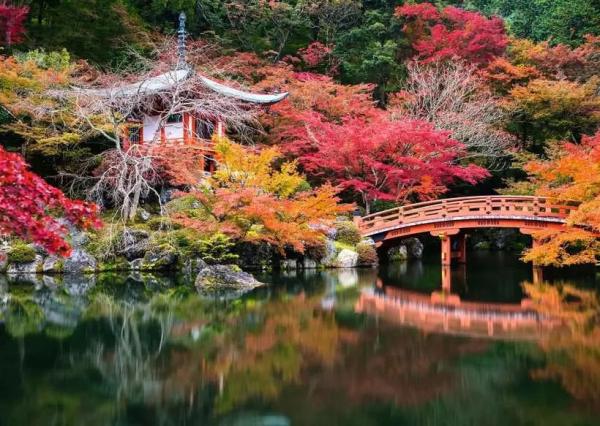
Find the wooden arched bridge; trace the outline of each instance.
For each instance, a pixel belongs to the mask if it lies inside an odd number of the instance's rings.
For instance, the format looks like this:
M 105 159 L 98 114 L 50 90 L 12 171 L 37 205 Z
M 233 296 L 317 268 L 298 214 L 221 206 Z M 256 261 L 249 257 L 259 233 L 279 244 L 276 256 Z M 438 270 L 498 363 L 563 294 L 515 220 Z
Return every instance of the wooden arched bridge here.
M 474 196 L 439 200 L 414 204 L 387 210 L 355 219 L 363 237 L 372 237 L 378 246 L 400 239 L 423 233 L 429 233 L 442 239 L 442 264 L 449 265 L 453 258 L 461 262 L 466 262 L 465 230 L 476 228 L 518 228 L 522 233 L 530 235 L 536 231 L 544 229 L 562 229 L 570 213 L 578 208 L 578 202 L 566 202 L 560 203 L 544 197 L 526 196 Z

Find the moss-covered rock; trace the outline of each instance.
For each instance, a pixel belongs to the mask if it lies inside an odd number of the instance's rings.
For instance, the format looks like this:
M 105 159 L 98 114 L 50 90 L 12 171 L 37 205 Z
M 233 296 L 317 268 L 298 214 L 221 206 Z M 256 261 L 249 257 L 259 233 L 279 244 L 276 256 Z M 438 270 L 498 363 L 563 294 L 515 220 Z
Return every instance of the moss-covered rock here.
M 123 271 L 127 271 L 131 269 L 130 264 L 126 258 L 121 256 L 118 256 L 111 260 L 98 262 L 97 269 L 100 272 Z
M 36 258 L 36 251 L 34 247 L 30 245 L 26 244 L 22 242 L 14 242 L 11 246 L 7 254 L 7 259 L 9 263 L 24 264 L 33 262 Z
M 258 281 L 250 274 L 242 271 L 237 267 L 230 265 L 213 265 L 205 268 L 199 273 L 196 279 L 195 284 L 199 291 L 207 294 L 231 291 L 248 291 L 265 284 Z
M 162 244 L 152 248 L 148 251 L 146 253 L 141 264 L 141 269 L 149 271 L 163 271 L 175 269 L 179 255 L 178 250 L 173 246 L 169 244 Z

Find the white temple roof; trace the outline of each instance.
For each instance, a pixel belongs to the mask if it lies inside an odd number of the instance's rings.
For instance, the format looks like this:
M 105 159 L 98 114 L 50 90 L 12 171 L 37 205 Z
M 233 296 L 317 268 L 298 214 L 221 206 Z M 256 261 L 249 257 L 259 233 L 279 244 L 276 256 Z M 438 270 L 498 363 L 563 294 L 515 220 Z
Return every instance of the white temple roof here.
M 232 97 L 247 102 L 259 104 L 271 104 L 279 102 L 286 98 L 289 94 L 286 92 L 272 95 L 268 94 L 258 94 L 244 91 L 233 88 L 220 83 L 203 76 L 198 76 L 205 86 L 210 89 L 225 96 Z
M 108 88 L 98 89 L 75 89 L 91 95 L 109 97 L 117 97 L 143 95 L 150 95 L 169 90 L 179 83 L 188 78 L 194 72 L 190 69 L 182 69 L 180 70 L 170 71 L 154 77 L 149 78 L 140 82 Z M 217 82 L 206 77 L 199 75 L 199 79 L 205 87 L 217 93 L 243 101 L 258 104 L 271 104 L 276 103 L 284 99 L 288 96 L 287 92 L 273 95 L 248 92 L 236 89 Z

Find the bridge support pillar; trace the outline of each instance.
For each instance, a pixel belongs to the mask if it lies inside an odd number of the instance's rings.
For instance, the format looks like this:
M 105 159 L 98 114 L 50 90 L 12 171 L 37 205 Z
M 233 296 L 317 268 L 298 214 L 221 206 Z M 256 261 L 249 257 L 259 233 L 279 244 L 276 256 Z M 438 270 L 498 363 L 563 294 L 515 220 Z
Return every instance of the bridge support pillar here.
M 441 245 L 441 260 L 442 266 L 447 266 L 451 265 L 452 256 L 451 237 L 448 235 L 440 235 Z
M 442 293 L 447 294 L 451 293 L 451 282 L 452 284 L 451 275 L 451 266 L 449 265 L 442 265 Z

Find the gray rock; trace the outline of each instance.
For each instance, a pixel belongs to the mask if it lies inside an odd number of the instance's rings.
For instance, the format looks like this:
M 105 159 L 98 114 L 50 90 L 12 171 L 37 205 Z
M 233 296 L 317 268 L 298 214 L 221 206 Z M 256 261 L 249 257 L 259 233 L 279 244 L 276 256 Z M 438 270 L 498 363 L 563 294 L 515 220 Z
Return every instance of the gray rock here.
M 305 269 L 315 269 L 318 267 L 318 263 L 314 260 L 309 258 L 304 258 L 302 261 L 302 267 Z
M 335 265 L 341 268 L 352 268 L 357 266 L 358 258 L 358 253 L 354 251 L 347 249 L 343 249 L 337 254 Z
M 77 248 L 79 248 L 83 246 L 89 242 L 89 236 L 86 232 L 79 231 L 75 228 L 71 227 L 70 231 L 72 247 Z
M 149 233 L 143 230 L 136 230 L 127 228 L 123 230 L 122 237 L 122 245 L 117 253 L 122 256 L 124 256 L 128 260 L 132 260 L 143 257 L 149 249 Z
M 35 274 L 41 271 L 43 260 L 42 256 L 36 254 L 34 262 L 22 263 L 13 263 L 9 264 L 7 270 L 7 274 L 12 275 L 26 275 Z
M 0 250 L 0 273 L 5 272 L 8 266 L 8 256 L 6 252 L 2 250 Z
M 138 271 L 142 269 L 143 258 L 137 258 L 139 259 L 135 259 L 129 262 L 130 268 L 130 269 L 134 271 Z
M 207 267 L 208 267 L 207 263 L 203 259 L 199 258 L 186 259 L 184 263 L 182 269 L 184 274 L 188 275 L 197 274 Z
M 296 270 L 298 266 L 297 261 L 296 259 L 283 259 L 285 260 L 281 260 L 280 266 L 282 270 Z
M 85 251 L 81 249 L 73 249 L 71 256 L 64 260 L 63 265 L 63 273 L 68 274 L 73 274 L 90 273 L 96 270 L 97 263 L 95 258 Z
M 265 284 L 256 280 L 251 274 L 241 271 L 237 267 L 229 265 L 215 265 L 204 268 L 197 276 L 195 282 L 195 286 L 203 293 L 215 293 L 231 291 L 248 291 Z
M 177 262 L 178 256 L 177 250 L 173 247 L 169 245 L 161 245 L 163 246 L 154 247 L 145 253 L 142 264 L 142 270 L 151 271 L 165 271 L 174 269 Z
M 423 255 L 424 247 L 423 243 L 417 238 L 410 238 L 402 241 L 402 243 L 407 246 L 408 254 L 409 258 L 421 259 Z
M 320 262 L 325 266 L 336 266 L 335 264 L 337 253 L 337 249 L 335 245 L 335 241 L 333 239 L 327 238 L 325 242 L 325 257 Z
M 142 221 L 142 222 L 146 222 L 150 219 L 151 215 L 149 212 L 144 209 L 138 209 L 137 215 L 138 219 Z
M 47 273 L 53 273 L 62 272 L 63 263 L 61 259 L 56 256 L 51 255 L 46 258 L 43 263 L 42 268 L 42 272 Z
M 399 246 L 393 247 L 388 250 L 388 256 L 389 260 L 394 261 L 406 261 L 408 258 L 408 250 L 406 246 L 407 245 L 401 245 Z

